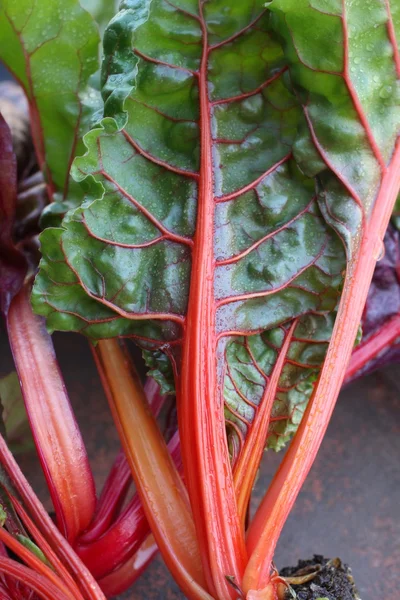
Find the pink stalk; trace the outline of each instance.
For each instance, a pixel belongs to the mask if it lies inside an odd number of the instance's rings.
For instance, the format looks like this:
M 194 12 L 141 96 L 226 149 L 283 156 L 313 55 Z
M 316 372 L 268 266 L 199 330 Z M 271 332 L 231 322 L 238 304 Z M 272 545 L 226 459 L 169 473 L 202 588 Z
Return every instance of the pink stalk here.
M 31 569 L 11 559 L 0 557 L 0 569 L 3 573 L 11 576 L 26 585 L 38 594 L 38 596 L 44 600 L 69 600 L 69 598 L 51 582 Z
M 37 528 L 47 541 L 60 559 L 67 568 L 76 582 L 86 600 L 106 600 L 96 582 L 89 571 L 78 557 L 51 519 L 24 476 L 1 435 L 0 437 L 0 463 L 5 470 L 22 501 L 32 520 L 37 524 Z
M 388 349 L 400 336 L 400 315 L 395 315 L 381 327 L 358 346 L 354 350 L 351 357 L 346 373 L 344 384 L 348 383 L 351 380 L 373 359 L 377 357 L 381 352 Z
M 17 499 L 9 495 L 10 500 L 19 517 L 35 543 L 39 547 L 54 570 L 59 576 L 77 600 L 83 600 L 83 597 L 79 590 L 70 573 L 49 544 Z
M 79 537 L 78 544 L 90 544 L 100 538 L 108 529 L 111 526 L 119 512 L 128 492 L 132 482 L 131 473 L 124 454 L 122 450 L 120 450 L 105 483 L 99 500 L 97 509 L 90 527 Z
M 35 443 L 51 495 L 57 517 L 58 526 L 71 543 L 89 525 L 94 513 L 96 500 L 94 483 L 86 452 L 80 432 L 70 405 L 65 386 L 57 362 L 51 339 L 46 330 L 42 319 L 33 314 L 29 300 L 29 288 L 26 283 L 11 303 L 7 317 L 8 334 Z
M 143 541 L 150 532 L 150 529 L 139 498 L 136 494 L 125 510 L 119 518 L 103 536 L 87 545 L 78 545 L 76 549 L 78 555 L 93 575 L 97 580 L 105 576 L 122 563 L 130 558 L 139 548 Z
M 16 556 L 24 562 L 37 573 L 42 575 L 66 596 L 70 600 L 76 600 L 76 597 L 57 574 L 47 565 L 10 534 L 4 528 L 0 527 L 0 539 Z

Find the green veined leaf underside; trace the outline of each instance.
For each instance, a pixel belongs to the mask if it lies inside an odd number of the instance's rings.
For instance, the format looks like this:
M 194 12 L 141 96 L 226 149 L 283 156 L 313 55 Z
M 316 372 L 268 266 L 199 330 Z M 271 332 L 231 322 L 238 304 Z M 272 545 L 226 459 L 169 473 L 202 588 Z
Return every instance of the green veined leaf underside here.
M 318 0 L 295 2 L 291 0 L 274 0 L 269 7 L 275 12 L 274 27 L 283 37 L 286 52 L 291 68 L 291 77 L 303 106 L 305 121 L 302 132 L 295 144 L 294 155 L 302 169 L 312 176 L 319 175 L 321 207 L 327 220 L 340 233 L 347 248 L 349 258 L 353 257 L 361 240 L 357 233 L 363 226 L 362 221 L 370 218 L 384 176 L 390 166 L 400 129 L 400 60 L 396 35 L 400 26 L 400 10 L 397 2 L 389 0 L 348 1 L 344 0 Z M 316 35 L 310 37 L 310 31 L 316 31 Z M 332 47 L 331 39 L 337 41 Z
M 282 37 L 290 67 L 291 81 L 295 84 L 297 96 L 302 104 L 305 117 L 294 145 L 294 156 L 303 171 L 310 176 L 317 176 L 320 207 L 327 221 L 340 235 L 346 248 L 351 270 L 359 249 L 363 230 L 371 216 L 383 179 L 389 168 L 400 130 L 400 89 L 399 85 L 400 63 L 396 34 L 399 30 L 400 10 L 398 3 L 387 0 L 376 0 L 348 2 L 344 0 L 317 0 L 296 3 L 290 0 L 274 0 L 268 7 L 275 12 L 273 27 Z M 380 251 L 380 240 L 378 235 L 378 248 L 372 249 L 377 259 Z M 332 39 L 336 40 L 335 46 L 331 46 Z
M 82 198 L 81 188 L 68 176 L 73 157 L 83 152 L 82 136 L 87 130 L 86 121 L 90 119 L 89 108 L 84 108 L 80 95 L 85 90 L 89 76 L 97 69 L 99 36 L 96 25 L 90 15 L 80 7 L 78 0 L 68 0 L 61 2 L 57 0 L 3 0 L 0 9 L 0 57 L 22 86 L 29 100 L 32 133 L 39 164 L 45 174 L 51 199 L 63 202 L 68 197 L 69 206 L 75 206 Z
M 202 35 L 196 2 L 175 8 L 167 2 L 140 2 L 120 13 L 105 35 L 105 86 L 106 114 L 114 116 L 123 130 L 115 131 L 115 122 L 105 118 L 102 129 L 96 129 L 86 136 L 87 155 L 75 163 L 75 176 L 86 179 L 87 201 L 84 208 L 70 214 L 64 223 L 65 230 L 49 230 L 42 235 L 43 260 L 34 295 L 35 308 L 47 316 L 50 329 L 76 329 L 96 338 L 123 335 L 137 336 L 144 341 L 178 344 L 188 301 L 191 254 L 195 229 L 199 160 L 199 112 L 197 70 L 200 64 Z M 209 56 L 210 109 L 213 113 L 215 193 L 215 295 L 218 300 L 217 321 L 220 335 L 232 328 L 238 335 L 278 327 L 301 314 L 316 313 L 314 320 L 308 316 L 299 326 L 307 329 L 306 337 L 316 335 L 318 315 L 334 310 L 344 262 L 339 243 L 327 229 L 316 205 L 313 182 L 303 177 L 289 157 L 299 118 L 297 103 L 284 84 L 285 68 L 281 48 L 269 32 L 269 16 L 260 3 L 256 6 L 233 7 L 222 25 L 212 25 L 225 3 L 204 6 L 212 46 Z M 285 431 L 283 417 L 291 415 L 295 429 L 297 404 L 304 406 L 321 356 L 291 378 L 285 373 L 286 385 L 282 387 L 282 401 L 276 405 L 276 432 Z M 226 374 L 227 417 L 243 436 L 243 423 L 238 426 L 236 412 L 247 420 L 255 410 L 238 394 L 234 397 Z M 229 338 L 226 350 L 227 367 L 239 340 Z M 257 402 L 257 392 L 251 394 L 252 405 Z M 170 35 L 171 22 L 175 28 L 175 38 Z M 250 343 L 257 344 L 258 334 Z M 282 438 L 274 437 L 278 446 Z

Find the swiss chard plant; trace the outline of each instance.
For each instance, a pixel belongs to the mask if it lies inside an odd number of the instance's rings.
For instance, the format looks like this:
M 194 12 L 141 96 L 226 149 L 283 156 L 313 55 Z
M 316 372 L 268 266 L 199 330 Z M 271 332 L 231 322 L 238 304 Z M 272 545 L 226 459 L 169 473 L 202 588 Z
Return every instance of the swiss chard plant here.
M 2 308 L 33 436 L 54 505 L 57 527 L 49 519 L 0 439 L 0 459 L 7 477 L 1 484 L 5 518 L 0 540 L 25 563 L 0 556 L 6 597 L 16 597 L 16 579 L 44 598 L 101 598 L 122 592 L 139 575 L 158 548 L 186 597 L 198 600 L 283 600 L 305 577 L 282 577 L 272 561 L 279 535 L 317 453 L 342 384 L 399 337 L 397 308 L 369 334 L 368 305 L 364 315 L 364 339 L 346 371 L 358 333 L 375 265 L 383 254 L 383 240 L 400 186 L 400 57 L 396 36 L 400 35 L 400 6 L 396 0 L 124 0 L 106 28 L 100 54 L 95 20 L 74 0 L 25 0 L 17 3 L 3 0 L 0 12 L 1 57 L 26 92 L 37 163 L 47 189 L 48 204 L 28 242 L 19 225 L 17 171 L 8 128 L 0 123 L 6 166 L 0 174 Z M 91 471 L 58 366 L 48 331 L 77 331 L 88 337 L 123 448 L 98 499 Z M 248 518 L 249 501 L 265 448 L 279 450 L 291 443 L 253 519 Z M 123 345 L 127 337 L 141 346 L 150 377 L 144 390 Z M 177 424 L 167 436 L 156 416 L 171 395 L 176 400 Z M 100 2 L 84 2 L 103 26 L 113 11 Z M 37 269 L 35 235 L 44 227 L 40 237 L 41 260 L 31 294 L 32 278 Z M 138 491 L 125 506 L 131 475 Z

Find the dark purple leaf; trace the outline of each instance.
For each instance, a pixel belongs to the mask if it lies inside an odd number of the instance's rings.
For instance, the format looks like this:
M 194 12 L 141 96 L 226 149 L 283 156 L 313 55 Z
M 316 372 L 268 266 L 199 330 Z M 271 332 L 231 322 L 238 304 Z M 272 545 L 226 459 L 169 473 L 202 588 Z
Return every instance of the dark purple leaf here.
M 350 362 L 346 378 L 346 383 L 388 364 L 400 361 L 400 232 L 394 225 L 390 223 L 384 239 L 384 254 L 376 266 L 363 315 L 362 322 L 362 338 L 361 342 L 354 351 Z
M 12 237 L 12 231 L 16 208 L 17 186 L 17 163 L 13 149 L 11 132 L 3 117 L 0 114 L 0 308 L 1 312 L 6 313 L 11 300 L 21 287 L 26 273 L 26 261 L 22 254 L 15 246 Z

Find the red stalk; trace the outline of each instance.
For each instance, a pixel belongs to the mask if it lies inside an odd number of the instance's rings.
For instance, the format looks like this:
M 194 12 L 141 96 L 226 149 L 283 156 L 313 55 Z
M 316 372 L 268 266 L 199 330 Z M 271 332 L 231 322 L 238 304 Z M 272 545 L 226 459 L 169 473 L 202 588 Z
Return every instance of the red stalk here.
M 89 544 L 99 539 L 108 529 L 111 526 L 119 512 L 129 490 L 132 481 L 130 469 L 122 449 L 118 454 L 103 488 L 95 515 L 90 526 L 78 539 L 78 544 Z
M 73 578 L 81 590 L 86 600 L 106 600 L 96 582 L 88 570 L 75 553 L 53 522 L 33 491 L 8 448 L 2 436 L 0 436 L 0 463 L 4 468 L 30 514 L 31 518 L 36 522 L 40 532 L 45 538 L 53 550 L 69 570 Z
M 127 590 L 137 579 L 148 566 L 158 552 L 158 547 L 152 535 L 150 535 L 142 544 L 140 548 L 133 557 L 120 567 L 99 581 L 100 586 L 104 593 L 107 597 L 117 595 Z
M 101 379 L 108 398 L 111 410 L 146 516 L 166 564 L 186 595 L 194 600 L 210 600 L 210 596 L 202 587 L 204 583 L 192 518 L 185 488 L 168 452 L 167 447 L 155 420 L 149 409 L 140 381 L 116 340 L 102 340 L 96 347 L 94 355 Z
M 382 184 L 369 221 L 365 223 L 365 227 L 356 257 L 349 267 L 331 341 L 319 379 L 300 426 L 251 524 L 248 534 L 248 546 L 250 557 L 243 583 L 245 592 L 266 588 L 269 583 L 272 558 L 282 528 L 316 456 L 327 427 L 344 378 L 353 347 L 377 259 L 381 250 L 384 236 L 400 186 L 400 145 L 398 144 L 391 162 L 382 179 Z
M 7 317 L 8 335 L 20 381 L 25 404 L 36 446 L 55 509 L 59 526 L 69 541 L 73 542 L 79 533 L 87 527 L 93 517 L 96 500 L 94 483 L 83 441 L 70 404 L 60 370 L 58 366 L 51 338 L 46 331 L 42 319 L 33 314 L 29 300 L 29 286 L 25 285 L 11 303 Z
M 78 555 L 89 569 L 92 574 L 97 580 L 105 576 L 122 563 L 129 559 L 139 548 L 143 541 L 150 532 L 150 528 L 145 515 L 138 495 L 136 494 L 118 520 L 99 538 L 88 545 L 79 544 L 76 549 Z
M 183 463 L 205 574 L 210 591 L 220 600 L 231 599 L 235 592 L 224 575 L 232 575 L 239 586 L 244 571 L 246 556 L 243 534 L 238 512 L 226 438 L 223 404 L 216 394 L 217 384 L 216 334 L 215 323 L 216 305 L 213 286 L 215 266 L 213 230 L 215 206 L 213 172 L 212 138 L 210 118 L 210 102 L 208 94 L 207 68 L 209 51 L 206 25 L 204 21 L 202 2 L 199 0 L 200 22 L 203 34 L 203 53 L 199 75 L 201 153 L 197 221 L 192 260 L 192 270 L 188 311 L 184 336 L 180 406 L 179 406 Z
M 358 345 L 353 352 L 348 366 L 344 380 L 344 385 L 350 380 L 364 367 L 374 358 L 379 355 L 382 351 L 387 350 L 400 336 L 400 315 L 395 315 L 369 337 Z
M 67 569 L 53 550 L 20 503 L 16 499 L 9 495 L 9 498 L 13 505 L 19 517 L 35 542 L 44 554 L 49 562 L 73 595 L 73 597 L 79 600 L 84 600 L 82 595 Z
M 40 574 L 55 586 L 70 600 L 76 600 L 76 596 L 73 595 L 68 588 L 53 570 L 43 562 L 4 529 L 0 526 L 0 540 L 22 560 L 26 563 L 28 567 L 32 568 L 36 573 Z
M 52 583 L 31 569 L 9 558 L 0 557 L 0 571 L 5 574 L 17 579 L 37 593 L 42 600 L 68 600 L 69 598 Z

